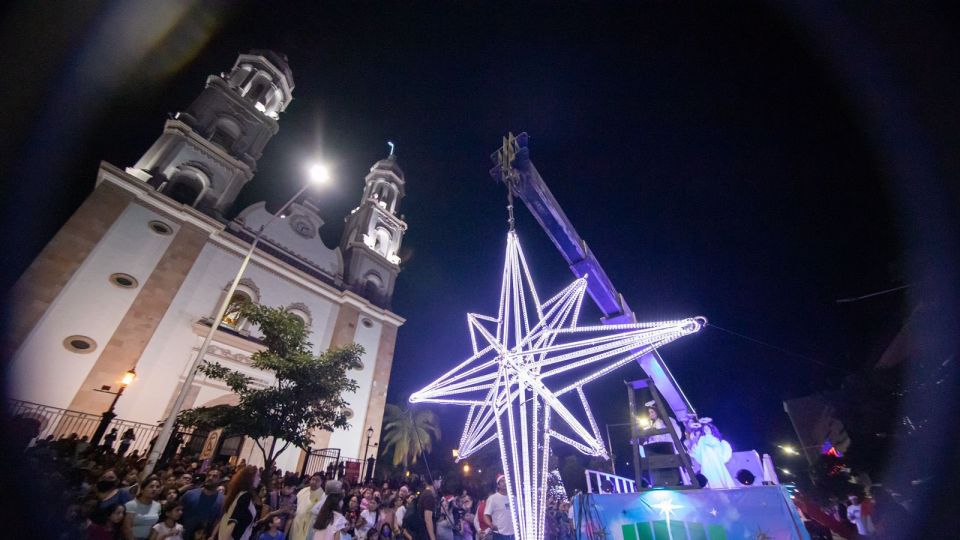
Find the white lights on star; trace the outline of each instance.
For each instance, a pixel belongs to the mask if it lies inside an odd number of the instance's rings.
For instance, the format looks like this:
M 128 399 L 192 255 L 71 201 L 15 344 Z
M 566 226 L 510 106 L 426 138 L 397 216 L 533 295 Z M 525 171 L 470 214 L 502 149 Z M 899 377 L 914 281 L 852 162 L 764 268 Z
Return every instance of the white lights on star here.
M 473 355 L 413 395 L 409 401 L 469 405 L 466 423 L 458 448 L 458 459 L 465 459 L 496 439 L 499 445 L 515 531 L 521 540 L 543 540 L 547 470 L 550 438 L 557 439 L 588 455 L 608 457 L 582 386 L 676 339 L 699 331 L 707 321 L 700 317 L 673 321 L 597 326 L 578 326 L 578 318 L 588 278 L 578 279 L 550 299 L 541 302 L 515 232 L 511 230 L 508 235 L 497 317 L 468 313 L 467 320 Z M 586 419 L 586 425 L 558 398 L 575 391 Z M 554 416 L 559 417 L 566 434 L 552 428 Z M 550 389 L 546 383 L 568 378 L 574 379 Z

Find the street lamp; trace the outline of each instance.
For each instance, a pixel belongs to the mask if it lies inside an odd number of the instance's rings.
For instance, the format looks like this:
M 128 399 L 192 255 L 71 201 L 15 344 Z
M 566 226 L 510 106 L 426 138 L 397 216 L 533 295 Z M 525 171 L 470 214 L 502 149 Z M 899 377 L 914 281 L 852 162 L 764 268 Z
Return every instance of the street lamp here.
M 364 466 L 368 477 L 372 475 L 372 467 L 367 461 L 367 457 L 369 449 L 371 445 L 370 440 L 374 433 L 374 429 L 369 426 L 366 432 L 367 436 L 367 440 L 365 448 L 364 459 L 361 465 L 363 471 Z M 366 481 L 366 479 L 361 473 L 361 481 Z M 374 442 L 373 446 L 377 446 L 379 444 Z
M 459 456 L 459 451 L 457 448 L 453 448 L 455 449 L 452 449 L 452 455 L 454 459 L 457 459 Z
M 249 247 L 234 278 L 213 319 L 209 330 L 196 356 L 193 360 L 177 396 L 163 424 L 162 429 L 151 449 L 141 476 L 141 480 L 151 473 L 171 437 L 175 423 L 194 380 L 197 372 L 228 308 L 235 292 L 266 227 L 279 217 L 283 218 L 287 209 L 311 186 L 326 183 L 330 178 L 329 169 L 324 165 L 316 162 L 307 165 L 306 170 L 309 181 L 260 227 Z
M 463 472 L 465 475 L 469 475 L 471 469 L 468 463 L 464 463 L 463 468 Z
M 117 416 L 114 411 L 116 403 L 126 388 L 135 380 L 136 376 L 135 370 L 131 368 L 123 375 L 117 392 L 113 392 L 103 389 L 98 389 L 95 391 L 112 394 L 115 396 L 111 403 L 109 408 L 101 416 L 101 420 L 91 439 L 90 444 L 93 447 L 98 446 L 112 420 Z
M 783 453 L 789 455 L 800 455 L 799 451 L 792 446 L 788 444 L 784 445 L 777 445 L 778 449 L 779 447 Z

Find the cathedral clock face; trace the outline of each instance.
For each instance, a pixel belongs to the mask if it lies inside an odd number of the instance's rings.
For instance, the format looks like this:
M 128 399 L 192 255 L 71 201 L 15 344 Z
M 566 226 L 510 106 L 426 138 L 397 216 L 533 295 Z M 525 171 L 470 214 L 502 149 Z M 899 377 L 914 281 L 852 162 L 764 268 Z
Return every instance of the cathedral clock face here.
M 312 223 L 304 216 L 292 216 L 290 223 L 291 228 L 299 235 L 307 239 L 313 239 L 316 235 L 316 230 Z

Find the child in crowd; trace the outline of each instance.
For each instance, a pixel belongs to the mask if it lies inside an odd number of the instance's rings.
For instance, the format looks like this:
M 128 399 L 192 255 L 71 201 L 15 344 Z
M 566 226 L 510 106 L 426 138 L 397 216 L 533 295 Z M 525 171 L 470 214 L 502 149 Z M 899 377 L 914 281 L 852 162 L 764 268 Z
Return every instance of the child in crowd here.
M 262 532 L 258 538 L 258 540 L 286 540 L 285 534 L 280 530 L 283 520 L 281 516 L 277 515 L 271 518 L 268 523 L 268 527 L 266 531 Z
M 182 535 L 183 531 L 183 525 L 178 522 L 183 514 L 183 505 L 178 501 L 175 500 L 164 503 L 161 514 L 160 522 L 153 526 L 150 535 L 149 540 L 184 540 Z
M 96 508 L 92 513 L 90 517 L 90 523 L 86 530 L 88 540 L 112 540 L 124 538 L 122 527 L 125 515 L 125 509 L 124 505 L 118 503 L 114 503 L 105 507 Z

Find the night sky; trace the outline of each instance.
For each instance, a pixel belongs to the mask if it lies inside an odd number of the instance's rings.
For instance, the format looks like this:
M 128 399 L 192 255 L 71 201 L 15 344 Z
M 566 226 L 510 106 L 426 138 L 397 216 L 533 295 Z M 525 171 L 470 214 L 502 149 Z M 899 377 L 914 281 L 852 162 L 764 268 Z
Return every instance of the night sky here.
M 31 28 L 33 46 L 17 43 L 24 56 L 15 70 L 25 77 L 10 99 L 21 106 L 9 121 L 20 156 L 13 173 L 33 181 L 13 187 L 23 198 L 20 211 L 41 217 L 20 230 L 15 246 L 21 270 L 93 188 L 98 161 L 131 166 L 160 133 L 167 114 L 185 108 L 200 91 L 208 74 L 230 70 L 238 52 L 267 47 L 288 55 L 296 84 L 293 101 L 234 210 L 264 199 L 277 206 L 299 187 L 306 159 L 317 155 L 333 163 L 335 181 L 319 195 L 328 246 L 338 242 L 344 216 L 358 203 L 365 171 L 395 143 L 408 186 L 401 208 L 409 227 L 393 307 L 408 320 L 399 333 L 388 401 L 399 402 L 469 354 L 465 312 L 495 312 L 506 230 L 505 189 L 489 179 L 490 157 L 507 131 L 530 133 L 531 157 L 551 190 L 641 321 L 703 315 L 719 327 L 770 345 L 763 345 L 712 327 L 661 350 L 698 412 L 712 417 L 736 449 L 766 450 L 794 436 L 780 402 L 837 385 L 846 374 L 873 364 L 902 321 L 907 300 L 902 292 L 846 305 L 835 300 L 906 284 L 903 235 L 890 185 L 890 171 L 843 69 L 807 25 L 804 13 L 761 3 L 732 5 L 654 2 L 647 6 L 537 5 L 312 4 L 206 4 L 194 6 L 140 56 L 124 64 L 125 47 L 107 47 L 101 57 L 90 49 L 125 32 L 137 44 L 136 26 L 107 23 L 125 20 L 118 4 L 74 6 L 75 12 L 39 14 L 25 7 L 5 24 Z M 525 209 L 518 210 L 518 230 L 542 294 L 551 295 L 572 279 L 565 263 Z M 633 364 L 586 388 L 602 424 L 627 420 L 623 381 L 642 375 Z M 900 50 L 955 46 L 932 11 L 922 17 L 923 36 L 897 34 L 898 26 L 863 22 L 870 38 L 898 40 Z M 466 410 L 442 409 L 444 453 L 458 438 Z M 596 321 L 597 311 L 586 303 L 582 321 Z M 614 442 L 622 446 L 626 433 L 614 430 Z M 160 25 L 168 12 L 150 19 Z

